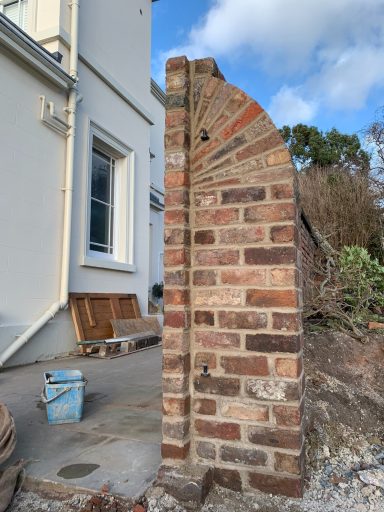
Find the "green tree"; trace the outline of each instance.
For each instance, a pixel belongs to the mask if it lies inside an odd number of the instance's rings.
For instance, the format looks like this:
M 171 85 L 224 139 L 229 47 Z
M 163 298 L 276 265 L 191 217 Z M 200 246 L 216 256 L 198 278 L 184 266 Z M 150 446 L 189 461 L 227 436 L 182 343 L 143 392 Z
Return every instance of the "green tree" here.
M 341 133 L 337 129 L 333 128 L 329 131 L 325 132 L 320 131 L 317 127 L 302 124 L 298 124 L 292 127 L 283 126 L 280 132 L 289 149 L 294 163 L 298 169 L 306 169 L 310 167 L 332 167 L 345 168 L 351 171 L 358 171 L 369 172 L 369 167 L 370 159 L 369 155 L 361 146 L 360 140 L 356 134 L 349 135 Z

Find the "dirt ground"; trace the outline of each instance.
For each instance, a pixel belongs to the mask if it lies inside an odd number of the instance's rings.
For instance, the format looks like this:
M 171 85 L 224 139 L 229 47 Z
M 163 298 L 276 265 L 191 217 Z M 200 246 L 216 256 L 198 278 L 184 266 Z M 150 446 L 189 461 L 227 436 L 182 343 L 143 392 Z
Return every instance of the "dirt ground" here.
M 384 512 L 384 334 L 370 333 L 368 342 L 364 345 L 345 334 L 329 331 L 306 334 L 305 362 L 306 380 L 306 442 L 307 462 L 306 491 L 303 499 L 297 500 L 261 494 L 254 496 L 246 496 L 216 487 L 211 491 L 201 512 L 225 512 L 233 510 L 244 512 L 332 512 L 340 511 L 359 512 Z M 136 507 L 130 503 L 103 496 L 98 497 L 75 496 L 63 501 L 28 493 L 20 493 L 8 512 L 70 512 L 74 510 L 81 512 L 105 512 L 109 510 L 117 512 L 162 512 L 168 511 L 181 512 L 185 509 L 160 488 L 152 488 Z M 376 478 L 375 483 L 365 483 L 363 477 L 367 474 Z

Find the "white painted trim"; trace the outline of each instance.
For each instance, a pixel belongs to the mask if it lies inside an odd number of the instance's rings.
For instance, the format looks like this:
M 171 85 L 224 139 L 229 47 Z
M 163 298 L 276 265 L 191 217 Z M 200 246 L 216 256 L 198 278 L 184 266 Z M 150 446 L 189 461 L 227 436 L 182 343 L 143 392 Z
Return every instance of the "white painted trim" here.
M 113 260 L 103 259 L 97 258 L 93 258 L 89 256 L 84 256 L 82 260 L 81 266 L 100 268 L 104 269 L 121 271 L 130 272 L 136 272 L 137 268 L 134 264 L 125 263 Z
M 159 85 L 156 82 L 152 77 L 151 82 L 151 92 L 154 97 L 164 106 L 165 106 L 166 95 Z
M 151 125 L 155 125 L 151 115 L 140 102 L 139 102 L 118 82 L 101 66 L 97 63 L 93 61 L 92 57 L 82 51 L 79 55 L 80 61 L 84 64 L 99 78 L 129 105 L 134 110 L 146 121 Z

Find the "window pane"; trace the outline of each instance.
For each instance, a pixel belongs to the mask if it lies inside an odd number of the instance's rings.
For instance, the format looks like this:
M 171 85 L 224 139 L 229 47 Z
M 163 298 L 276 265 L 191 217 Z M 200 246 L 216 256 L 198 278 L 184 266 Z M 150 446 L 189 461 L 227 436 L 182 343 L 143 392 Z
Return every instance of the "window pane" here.
M 92 158 L 92 179 L 91 196 L 104 202 L 108 203 L 110 202 L 111 184 L 111 170 L 110 159 L 106 156 L 99 152 L 93 149 Z
M 90 244 L 90 250 L 105 253 L 109 253 L 109 249 L 107 247 L 99 246 L 94 244 Z
M 98 244 L 109 245 L 109 207 L 105 205 L 94 200 L 91 200 L 91 216 L 90 237 L 90 241 Z

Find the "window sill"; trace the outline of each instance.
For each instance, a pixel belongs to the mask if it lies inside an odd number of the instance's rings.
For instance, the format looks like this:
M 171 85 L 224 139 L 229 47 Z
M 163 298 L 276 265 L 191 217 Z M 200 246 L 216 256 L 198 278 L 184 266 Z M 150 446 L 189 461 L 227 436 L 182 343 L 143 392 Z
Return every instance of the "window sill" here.
M 83 257 L 82 266 L 92 267 L 105 269 L 112 270 L 127 272 L 136 272 L 136 265 L 121 262 L 99 258 L 90 257 L 88 256 Z

